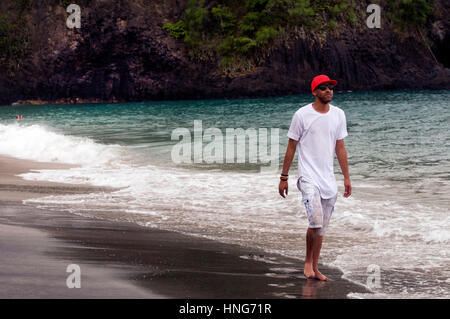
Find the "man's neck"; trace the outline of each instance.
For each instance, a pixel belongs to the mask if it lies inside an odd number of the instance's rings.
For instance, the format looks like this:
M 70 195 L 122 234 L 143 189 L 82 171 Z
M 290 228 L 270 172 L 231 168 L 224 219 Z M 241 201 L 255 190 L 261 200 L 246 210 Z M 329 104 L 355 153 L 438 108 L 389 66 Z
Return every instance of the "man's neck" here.
M 320 102 L 320 100 L 316 100 L 312 105 L 315 110 L 320 113 L 326 113 L 329 111 L 329 107 L 330 109 L 329 103 L 323 104 L 325 103 Z

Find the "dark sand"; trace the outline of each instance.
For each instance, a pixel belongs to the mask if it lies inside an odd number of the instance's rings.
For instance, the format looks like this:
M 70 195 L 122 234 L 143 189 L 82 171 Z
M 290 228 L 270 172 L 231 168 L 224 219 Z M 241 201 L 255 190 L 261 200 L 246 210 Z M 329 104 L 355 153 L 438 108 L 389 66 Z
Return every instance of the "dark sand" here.
M 340 271 L 322 266 L 321 271 L 334 281 L 328 283 L 305 279 L 302 273 L 303 263 L 297 260 L 235 245 L 224 244 L 210 240 L 139 226 L 135 224 L 87 218 L 65 212 L 50 211 L 22 205 L 23 199 L 49 195 L 101 191 L 108 190 L 85 186 L 25 181 L 15 175 L 34 169 L 64 169 L 70 166 L 34 162 L 0 157 L 0 288 L 0 298 L 244 298 L 345 298 L 349 292 L 368 292 L 363 288 L 343 279 Z M 66 271 L 68 264 L 78 264 L 81 270 L 81 288 L 67 289 L 66 280 L 69 275 Z

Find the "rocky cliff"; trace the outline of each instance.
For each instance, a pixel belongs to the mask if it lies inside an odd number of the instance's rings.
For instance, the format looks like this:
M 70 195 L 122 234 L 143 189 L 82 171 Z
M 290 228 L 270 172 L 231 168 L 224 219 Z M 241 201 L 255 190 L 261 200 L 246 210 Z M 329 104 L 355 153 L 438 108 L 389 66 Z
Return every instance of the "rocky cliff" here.
M 217 71 L 217 63 L 211 60 L 203 60 L 190 56 L 185 43 L 172 37 L 162 28 L 164 24 L 177 21 L 187 6 L 188 0 L 166 0 L 162 1 L 144 0 L 73 0 L 81 9 L 81 28 L 70 29 L 66 25 L 68 14 L 66 10 L 67 1 L 31 0 L 23 5 L 23 29 L 28 30 L 28 49 L 21 58 L 7 65 L 4 60 L 0 67 L 0 105 L 10 104 L 20 100 L 24 103 L 67 103 L 177 99 L 261 97 L 295 94 L 309 91 L 310 81 L 314 75 L 325 73 L 337 79 L 341 90 L 428 89 L 450 89 L 449 32 L 450 0 L 435 0 L 433 10 L 423 33 L 413 32 L 396 33 L 385 23 L 379 30 L 365 27 L 366 12 L 356 17 L 362 22 L 353 27 L 346 26 L 320 37 L 311 32 L 291 33 L 268 50 L 265 58 L 250 71 L 225 74 Z M 18 10 L 9 0 L 0 2 L 1 14 L 17 17 Z

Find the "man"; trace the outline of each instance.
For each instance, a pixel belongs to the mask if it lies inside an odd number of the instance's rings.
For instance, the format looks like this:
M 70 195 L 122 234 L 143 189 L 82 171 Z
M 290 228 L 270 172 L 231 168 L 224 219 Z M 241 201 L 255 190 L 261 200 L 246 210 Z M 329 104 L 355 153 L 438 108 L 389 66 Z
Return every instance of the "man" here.
M 289 140 L 279 184 L 279 193 L 284 199 L 288 192 L 288 173 L 297 147 L 299 152 L 298 161 L 299 176 L 297 180 L 297 188 L 302 192 L 302 201 L 305 205 L 309 223 L 306 238 L 306 245 L 307 249 L 304 268 L 304 274 L 307 279 L 316 279 L 326 281 L 331 281 L 319 271 L 318 264 L 322 241 L 331 217 L 337 197 L 337 187 L 333 168 L 334 154 L 336 154 L 344 177 L 345 197 L 351 196 L 351 185 L 348 168 L 347 154 L 344 144 L 344 139 L 347 135 L 346 120 L 344 111 L 337 107 L 329 104 L 333 97 L 333 90 L 337 82 L 324 75 L 314 77 L 311 86 L 312 93 L 315 97 L 315 102 L 302 107 L 294 114 L 288 134 Z

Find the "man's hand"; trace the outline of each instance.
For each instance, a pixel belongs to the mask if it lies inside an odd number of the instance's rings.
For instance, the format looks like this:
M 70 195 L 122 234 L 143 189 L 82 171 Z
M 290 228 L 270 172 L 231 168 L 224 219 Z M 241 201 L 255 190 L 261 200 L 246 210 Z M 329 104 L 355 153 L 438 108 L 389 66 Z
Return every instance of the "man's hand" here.
M 349 178 L 345 178 L 347 179 L 344 179 L 344 186 L 345 188 L 344 197 L 347 198 L 351 195 L 352 191 L 351 183 Z
M 288 144 L 285 157 L 284 160 L 282 173 L 280 173 L 286 177 L 289 171 L 289 168 L 292 162 L 293 158 L 295 154 L 298 141 L 295 140 L 290 138 Z M 288 193 L 288 183 L 289 182 L 280 180 L 279 187 L 279 193 L 284 199 Z
M 352 189 L 349 174 L 348 165 L 347 154 L 343 139 L 336 141 L 336 146 L 335 150 L 342 172 L 344 176 L 344 189 L 345 187 L 344 197 L 347 198 L 351 195 L 352 191 Z
M 284 199 L 287 196 L 288 192 L 288 182 L 286 181 L 280 181 L 279 186 L 279 193 Z

